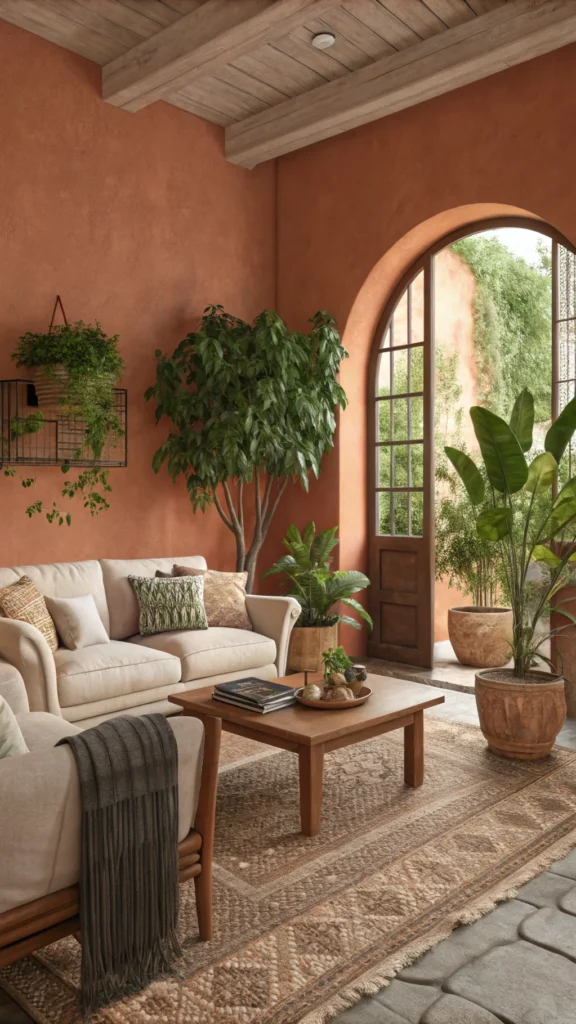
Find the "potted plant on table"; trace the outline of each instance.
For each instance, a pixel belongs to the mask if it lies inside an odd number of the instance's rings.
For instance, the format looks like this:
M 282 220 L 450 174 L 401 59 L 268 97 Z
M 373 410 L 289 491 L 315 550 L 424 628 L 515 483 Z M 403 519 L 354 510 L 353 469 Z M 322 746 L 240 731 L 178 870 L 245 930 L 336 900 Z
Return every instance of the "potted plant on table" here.
M 370 581 L 362 572 L 351 570 L 331 571 L 331 552 L 338 543 L 336 536 L 338 527 L 325 530 L 316 535 L 315 523 L 310 522 L 301 534 L 292 524 L 283 542 L 289 553 L 280 558 L 263 576 L 281 573 L 287 578 L 283 582 L 286 594 L 293 597 L 300 603 L 301 612 L 291 635 L 287 666 L 288 670 L 312 672 L 318 671 L 322 664 L 322 653 L 328 649 L 337 647 L 338 623 L 345 622 L 358 630 L 362 624 L 350 616 L 338 613 L 336 606 L 340 603 L 351 609 L 372 629 L 372 620 L 369 614 L 352 595 L 368 587 Z
M 454 651 L 461 664 L 481 668 L 504 666 L 510 659 L 513 621 L 512 608 L 498 606 L 506 591 L 502 554 L 497 546 L 479 536 L 476 527 L 475 517 L 470 515 L 470 500 L 459 478 L 450 477 L 451 494 L 442 496 L 436 512 L 435 551 L 435 571 L 437 580 L 446 580 L 450 586 L 472 597 L 473 604 L 456 606 L 448 609 L 447 621 L 449 638 Z M 463 454 L 448 446 L 445 450 L 455 465 Z
M 576 619 L 554 598 L 561 589 L 574 582 L 573 564 L 576 560 L 576 477 L 568 478 L 555 498 L 552 490 L 563 455 L 576 427 L 576 398 L 571 400 L 547 432 L 543 452 L 527 463 L 525 453 L 531 449 L 534 417 L 532 395 L 525 389 L 516 401 L 510 424 L 484 407 L 471 407 L 470 414 L 484 465 L 488 488 L 479 469 L 467 454 L 446 448 L 446 453 L 462 479 L 475 514 L 478 536 L 500 546 L 513 615 L 512 669 L 491 669 L 476 674 L 475 689 L 481 728 L 493 752 L 517 759 L 540 759 L 549 753 L 567 714 L 563 678 L 534 667 L 540 661 L 554 670 L 554 665 L 542 648 L 547 641 L 565 627 L 541 631 L 540 624 L 547 612 L 554 610 L 576 624 Z

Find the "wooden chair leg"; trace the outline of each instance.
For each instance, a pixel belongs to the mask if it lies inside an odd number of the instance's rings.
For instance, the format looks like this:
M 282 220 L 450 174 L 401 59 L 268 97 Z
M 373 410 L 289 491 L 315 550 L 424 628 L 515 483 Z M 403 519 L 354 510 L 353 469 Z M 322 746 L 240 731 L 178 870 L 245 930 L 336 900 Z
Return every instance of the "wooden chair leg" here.
M 198 806 L 194 827 L 202 835 L 201 859 L 202 871 L 194 878 L 200 941 L 211 941 L 213 933 L 212 908 L 212 865 L 214 841 L 216 802 L 221 732 L 222 725 L 220 718 L 203 717 L 204 731 L 204 750 L 201 782 Z
M 194 879 L 197 914 L 200 941 L 209 941 L 213 938 L 212 893 L 212 863 L 209 861 L 202 866 L 202 871 Z

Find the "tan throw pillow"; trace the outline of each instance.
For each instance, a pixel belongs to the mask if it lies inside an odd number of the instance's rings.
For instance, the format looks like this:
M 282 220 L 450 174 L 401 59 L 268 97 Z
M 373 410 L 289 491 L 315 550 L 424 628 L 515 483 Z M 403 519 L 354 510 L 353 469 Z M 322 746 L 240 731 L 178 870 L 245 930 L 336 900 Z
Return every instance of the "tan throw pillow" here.
M 53 653 L 58 649 L 58 640 L 54 623 L 48 611 L 45 600 L 31 579 L 27 576 L 22 576 L 19 581 L 4 588 L 0 588 L 0 608 L 5 616 L 9 618 L 26 622 L 36 627 L 42 633 Z
M 216 626 L 241 629 L 252 630 L 252 625 L 247 612 L 245 603 L 246 593 L 247 572 L 239 572 L 229 573 L 184 567 L 175 564 L 173 568 L 175 577 L 188 576 L 200 576 L 204 578 L 204 605 L 209 626 Z

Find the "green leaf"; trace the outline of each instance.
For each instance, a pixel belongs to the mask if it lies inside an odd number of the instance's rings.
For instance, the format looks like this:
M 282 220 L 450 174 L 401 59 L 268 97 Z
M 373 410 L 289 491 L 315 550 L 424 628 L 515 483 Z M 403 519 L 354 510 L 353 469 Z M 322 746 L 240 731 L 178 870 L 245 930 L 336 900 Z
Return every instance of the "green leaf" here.
M 547 451 L 535 457 L 529 467 L 528 474 L 528 479 L 525 486 L 527 491 L 531 493 L 539 493 L 551 487 L 556 475 L 557 467 L 556 459 Z
M 477 530 L 478 534 L 482 539 L 492 541 L 497 541 L 508 535 L 510 528 L 510 510 L 502 508 L 489 508 L 482 511 L 479 515 L 477 521 Z
M 558 556 L 547 547 L 543 545 L 537 545 L 532 552 L 532 560 L 539 562 L 543 562 L 550 567 L 555 568 L 560 564 L 561 560 Z
M 563 531 L 569 525 L 576 528 L 576 498 L 568 498 L 554 505 L 548 524 L 549 537 L 552 538 Z
M 566 406 L 555 421 L 553 422 L 546 435 L 545 440 L 545 450 L 553 455 L 557 463 L 559 463 L 569 443 L 576 428 L 576 396 Z
M 484 481 L 480 472 L 473 461 L 467 454 L 452 447 L 446 446 L 444 452 L 458 473 L 465 487 L 472 504 L 477 505 L 481 504 L 484 499 L 485 493 L 485 486 Z
M 522 489 L 528 477 L 528 467 L 518 440 L 506 422 L 485 408 L 477 406 L 470 409 L 470 414 L 475 432 L 481 451 L 489 481 L 496 490 L 503 494 L 512 494 Z
M 371 617 L 364 607 L 357 601 L 353 598 L 341 598 L 341 603 L 355 610 L 362 619 L 364 621 L 368 624 L 370 630 L 373 630 L 373 621 Z
M 534 401 L 532 393 L 526 387 L 516 398 L 510 421 L 510 427 L 517 439 L 523 452 L 529 451 L 532 446 L 533 440 L 534 408 Z

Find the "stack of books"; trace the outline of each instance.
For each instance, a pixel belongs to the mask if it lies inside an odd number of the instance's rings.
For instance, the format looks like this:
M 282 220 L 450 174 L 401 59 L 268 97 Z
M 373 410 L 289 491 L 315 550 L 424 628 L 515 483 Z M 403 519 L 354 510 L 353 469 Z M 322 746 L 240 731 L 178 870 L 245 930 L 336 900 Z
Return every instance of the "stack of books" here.
M 213 699 L 248 710 L 264 714 L 295 704 L 295 691 L 292 687 L 252 677 L 242 679 L 216 684 L 213 693 Z

